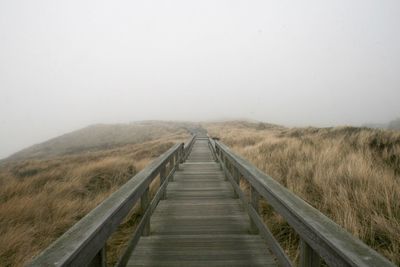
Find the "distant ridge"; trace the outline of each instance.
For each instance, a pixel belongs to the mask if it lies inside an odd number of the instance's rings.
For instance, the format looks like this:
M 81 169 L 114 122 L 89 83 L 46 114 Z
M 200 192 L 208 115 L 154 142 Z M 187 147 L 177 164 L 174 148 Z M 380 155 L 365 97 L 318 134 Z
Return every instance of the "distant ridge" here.
M 111 148 L 128 144 L 132 144 L 144 142 L 165 135 L 175 134 L 177 129 L 180 128 L 182 132 L 188 132 L 193 126 L 193 124 L 182 122 L 154 121 L 143 121 L 139 122 L 134 122 L 126 124 L 99 124 L 91 125 L 81 129 L 56 137 L 44 142 L 26 148 L 8 157 L 3 161 L 39 158 L 44 158 L 77 153 L 87 151 L 91 151 Z
M 363 127 L 379 129 L 387 129 L 396 130 L 400 130 L 400 118 L 398 118 L 396 119 L 391 121 L 387 123 L 367 123 L 362 125 Z
M 148 120 L 128 123 L 112 124 L 96 124 L 56 137 L 44 142 L 31 146 L 13 154 L 7 158 L 0 161 L 1 162 L 17 160 L 40 158 L 45 158 L 73 154 L 88 151 L 95 151 L 104 149 L 108 149 L 129 144 L 139 143 L 166 135 L 175 134 L 177 129 L 187 133 L 198 127 L 199 123 L 187 122 L 166 121 Z M 223 125 L 227 123 L 230 125 L 234 124 L 240 127 L 259 129 L 257 130 L 276 128 L 286 128 L 282 126 L 253 120 L 226 120 L 224 121 L 215 121 L 210 123 L 219 123 Z M 370 123 L 362 125 L 362 127 L 384 129 L 400 130 L 400 118 L 387 123 Z
M 397 118 L 397 119 L 390 122 L 388 126 L 388 129 L 394 129 L 399 130 L 400 128 L 400 118 Z

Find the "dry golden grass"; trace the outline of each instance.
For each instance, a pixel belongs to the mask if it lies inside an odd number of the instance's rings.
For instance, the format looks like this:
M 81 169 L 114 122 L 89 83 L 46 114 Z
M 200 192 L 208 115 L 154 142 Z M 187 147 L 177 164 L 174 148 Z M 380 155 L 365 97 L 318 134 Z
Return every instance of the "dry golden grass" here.
M 140 170 L 146 166 L 150 161 L 164 152 L 177 142 L 185 141 L 190 135 L 179 127 L 165 129 L 162 125 L 158 134 L 154 134 L 156 128 L 152 126 L 152 134 L 144 139 L 144 141 L 132 144 L 120 145 L 90 152 L 82 151 L 67 155 L 49 157 L 42 153 L 43 157 L 39 158 L 5 162 L 0 167 L 0 266 L 22 266 L 44 249 L 52 242 Z M 140 214 L 136 206 L 128 218 L 109 242 L 111 245 L 109 251 L 110 261 L 115 262 L 119 253 L 129 236 L 123 233 L 131 233 Z M 157 181 L 155 181 L 152 187 L 157 188 Z M 140 135 L 145 137 L 145 132 Z
M 327 128 L 323 129 L 313 128 L 295 128 L 291 129 L 269 125 L 235 122 L 231 123 L 211 123 L 205 125 L 211 135 L 218 137 L 235 151 L 326 215 L 360 239 L 396 264 L 400 265 L 400 132 L 347 127 Z M 265 220 L 286 251 L 290 254 L 292 259 L 297 260 L 298 256 L 298 239 L 286 222 L 269 207 L 265 202 L 262 206 Z
M 347 127 L 327 129 L 306 128 L 302 129 L 289 129 L 267 124 L 235 122 L 205 124 L 211 135 L 219 137 L 234 150 L 352 233 L 395 263 L 400 265 L 400 136 L 399 132 L 351 128 Z M 0 165 L 0 266 L 21 266 L 25 264 L 136 173 L 147 165 L 149 161 L 168 149 L 175 142 L 186 140 L 189 135 L 178 127 L 165 129 L 164 125 L 158 132 L 153 127 L 151 136 L 140 134 L 133 144 L 114 144 L 103 146 L 97 140 L 91 150 L 68 149 L 68 143 L 62 142 L 59 150 L 53 148 L 49 156 L 36 147 L 33 155 L 30 150 L 23 152 L 29 159 L 7 162 Z M 272 210 L 266 202 L 262 204 L 265 220 L 277 238 L 293 259 L 297 258 L 298 238 L 284 220 Z M 137 205 L 108 243 L 109 262 L 115 262 L 141 216 Z M 151 186 L 154 194 L 159 182 L 157 178 Z

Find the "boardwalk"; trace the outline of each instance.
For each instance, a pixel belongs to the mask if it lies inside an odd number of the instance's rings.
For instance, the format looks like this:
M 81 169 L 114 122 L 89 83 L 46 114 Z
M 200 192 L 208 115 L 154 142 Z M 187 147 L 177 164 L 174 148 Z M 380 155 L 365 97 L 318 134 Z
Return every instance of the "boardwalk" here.
M 238 199 L 234 198 L 233 188 L 229 182 L 224 180 L 224 175 L 219 166 L 214 160 L 207 139 L 197 139 L 187 161 L 180 165 L 180 170 L 175 173 L 174 180 L 167 186 L 167 199 L 160 202 L 151 218 L 151 236 L 142 237 L 131 256 L 127 266 L 242 266 L 276 266 L 275 261 L 261 237 L 250 233 L 250 224 L 248 216 L 243 209 Z
M 107 267 L 107 241 L 129 214 L 133 207 L 140 202 L 142 216 L 124 251 L 120 255 L 116 267 L 137 266 L 277 266 L 291 267 L 295 266 L 268 228 L 259 209 L 261 199 L 265 200 L 288 224 L 299 236 L 299 267 L 316 267 L 325 266 L 323 261 L 329 266 L 380 267 L 394 267 L 395 265 L 343 229 L 327 217 L 241 157 L 237 155 L 221 142 L 207 137 L 204 131 L 199 130 L 185 143 L 177 143 L 134 176 L 130 180 L 72 227 L 31 262 L 30 267 L 55 266 L 78 266 Z M 161 183 L 154 195 L 150 195 L 150 185 L 158 176 Z M 239 185 L 243 182 L 247 183 L 249 189 L 245 191 Z

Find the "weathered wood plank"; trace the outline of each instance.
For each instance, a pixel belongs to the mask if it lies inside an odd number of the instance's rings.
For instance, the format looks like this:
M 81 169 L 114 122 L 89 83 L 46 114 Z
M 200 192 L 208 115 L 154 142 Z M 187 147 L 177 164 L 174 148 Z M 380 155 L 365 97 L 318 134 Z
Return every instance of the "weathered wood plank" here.
M 233 267 L 237 266 L 244 267 L 242 266 L 251 267 L 275 267 L 277 263 L 272 263 L 261 260 L 256 259 L 244 260 L 228 260 L 230 259 L 215 261 L 188 261 L 182 260 L 170 261 L 160 260 L 158 261 L 150 259 L 146 259 L 148 260 L 143 260 L 132 263 L 128 263 L 127 267 L 142 266 L 167 267 L 185 266 L 186 267 L 205 267 L 203 266 L 212 267 L 226 267 L 228 266 Z

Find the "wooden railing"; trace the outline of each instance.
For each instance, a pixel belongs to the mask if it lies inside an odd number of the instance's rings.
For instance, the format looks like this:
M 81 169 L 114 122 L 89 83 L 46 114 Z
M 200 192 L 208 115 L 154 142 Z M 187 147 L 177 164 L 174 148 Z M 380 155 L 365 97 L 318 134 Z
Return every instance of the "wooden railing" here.
M 259 202 L 262 198 L 280 214 L 296 232 L 300 238 L 300 267 L 313 267 L 321 265 L 321 258 L 330 266 L 358 266 L 395 267 L 392 263 L 345 230 L 307 203 L 241 157 L 236 155 L 226 146 L 220 142 L 209 139 L 217 160 L 234 188 L 236 196 L 241 199 L 250 217 L 252 231 L 259 234 L 265 239 L 281 266 L 293 266 L 293 264 L 285 253 L 264 222 L 259 213 Z M 250 185 L 250 196 L 248 197 L 239 185 L 242 178 Z
M 179 163 L 186 159 L 195 140 L 194 136 L 185 144 L 177 144 L 175 145 L 155 160 L 148 166 L 132 178 L 124 185 L 78 222 L 31 262 L 29 266 L 106 266 L 106 255 L 105 246 L 108 239 L 115 231 L 134 206 L 140 200 L 142 212 L 142 217 L 125 251 L 118 261 L 117 266 L 125 266 L 129 255 L 137 243 L 141 235 L 149 235 L 150 231 L 150 218 L 159 201 L 166 197 L 166 189 L 168 181 L 172 180 L 175 170 L 179 168 Z M 149 187 L 151 183 L 158 176 L 160 180 L 160 186 L 152 199 L 151 199 Z

